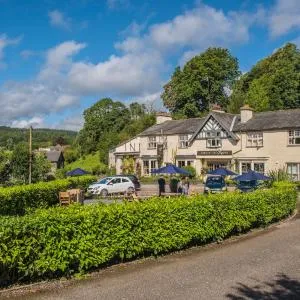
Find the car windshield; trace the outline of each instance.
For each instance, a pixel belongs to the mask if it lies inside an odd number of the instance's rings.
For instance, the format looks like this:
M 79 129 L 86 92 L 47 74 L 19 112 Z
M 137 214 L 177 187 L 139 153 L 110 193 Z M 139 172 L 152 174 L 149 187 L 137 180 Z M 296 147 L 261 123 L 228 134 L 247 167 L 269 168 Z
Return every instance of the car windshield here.
M 222 178 L 220 177 L 208 177 L 206 181 L 206 183 L 221 183 L 222 182 Z
M 102 179 L 98 182 L 96 183 L 98 184 L 106 184 L 112 179 L 109 177 L 107 177 Z

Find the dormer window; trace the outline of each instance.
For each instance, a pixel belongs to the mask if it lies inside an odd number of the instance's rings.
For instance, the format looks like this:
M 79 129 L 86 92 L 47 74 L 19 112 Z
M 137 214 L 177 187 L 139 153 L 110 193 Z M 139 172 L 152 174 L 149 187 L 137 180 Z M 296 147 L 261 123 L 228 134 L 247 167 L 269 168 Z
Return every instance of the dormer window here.
M 263 145 L 263 133 L 261 132 L 251 132 L 247 134 L 247 147 L 262 147 Z
M 188 135 L 179 135 L 179 148 L 188 148 Z
M 221 135 L 221 131 L 207 131 L 206 134 L 207 148 L 220 148 L 222 146 Z
M 300 129 L 296 129 L 294 130 L 289 130 L 289 134 L 288 143 L 290 145 L 300 145 Z
M 148 137 L 148 149 L 156 149 L 157 147 L 156 137 L 155 136 L 153 137 Z

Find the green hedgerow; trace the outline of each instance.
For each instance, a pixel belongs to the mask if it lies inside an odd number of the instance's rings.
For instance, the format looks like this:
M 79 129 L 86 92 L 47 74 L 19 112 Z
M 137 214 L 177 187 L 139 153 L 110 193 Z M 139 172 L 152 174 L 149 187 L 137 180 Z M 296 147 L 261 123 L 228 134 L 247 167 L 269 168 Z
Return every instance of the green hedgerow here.
M 4 188 L 0 188 L 0 215 L 21 215 L 25 214 L 26 210 L 34 208 L 44 208 L 52 206 L 58 203 L 59 201 L 58 197 L 59 191 L 63 191 L 72 188 L 80 188 L 84 189 L 90 184 L 96 180 L 96 177 L 88 175 L 89 176 L 72 177 L 65 179 L 58 180 L 47 182 L 42 182 L 28 185 L 24 185 Z
M 172 199 L 161 199 L 156 197 L 144 202 L 107 205 L 92 205 L 86 206 L 72 205 L 68 207 L 56 207 L 48 209 L 39 209 L 30 214 L 20 217 L 0 217 L 0 285 L 6 286 L 12 283 L 40 279 L 45 279 L 63 276 L 69 276 L 75 273 L 82 273 L 95 268 L 133 258 L 154 255 L 223 239 L 233 234 L 246 231 L 252 228 L 262 226 L 281 219 L 288 215 L 295 209 L 297 194 L 295 188 L 291 186 L 282 186 L 266 190 L 260 190 L 250 193 L 226 193 L 218 195 L 198 195 L 191 197 L 182 196 Z

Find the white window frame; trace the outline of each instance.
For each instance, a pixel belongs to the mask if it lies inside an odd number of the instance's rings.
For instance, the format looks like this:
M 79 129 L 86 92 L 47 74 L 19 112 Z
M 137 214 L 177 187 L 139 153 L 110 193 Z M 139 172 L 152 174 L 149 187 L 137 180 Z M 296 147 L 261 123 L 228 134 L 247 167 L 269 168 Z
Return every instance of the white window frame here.
M 249 170 L 253 170 L 260 173 L 265 174 L 266 168 L 266 163 L 265 161 L 257 160 L 242 160 L 240 161 L 239 162 L 239 169 L 241 174 L 249 171 Z M 249 168 L 250 165 L 250 169 Z
M 247 134 L 247 144 L 246 142 L 247 147 L 255 147 L 253 148 L 263 147 L 263 132 L 250 132 L 248 133 Z
M 291 179 L 291 180 L 296 181 L 300 181 L 300 161 L 299 163 L 295 162 L 293 163 L 287 163 L 287 172 L 289 175 Z
M 188 142 L 189 138 L 188 135 L 179 135 L 179 148 L 183 149 L 184 148 L 188 148 Z
M 148 139 L 148 149 L 156 149 L 157 147 L 157 141 L 156 136 L 149 136 Z
M 288 145 L 299 146 L 300 146 L 300 128 L 296 128 L 298 129 L 289 130 L 288 133 Z
M 222 131 L 207 131 L 206 134 L 206 147 L 209 148 L 218 148 L 222 147 L 221 132 Z

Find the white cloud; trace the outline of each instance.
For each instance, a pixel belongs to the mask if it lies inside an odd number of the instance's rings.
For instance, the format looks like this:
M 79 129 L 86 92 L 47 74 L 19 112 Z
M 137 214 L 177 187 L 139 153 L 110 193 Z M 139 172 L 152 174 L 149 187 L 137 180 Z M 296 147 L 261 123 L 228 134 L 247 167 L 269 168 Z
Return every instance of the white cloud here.
M 14 39 L 8 38 L 6 34 L 0 34 L 0 68 L 2 68 L 6 66 L 4 62 L 2 61 L 4 56 L 4 49 L 8 46 L 13 45 L 17 45 L 21 41 L 22 37 L 12 38 Z
M 71 19 L 67 17 L 61 12 L 58 10 L 52 10 L 54 11 L 50 11 L 48 14 L 50 20 L 50 24 L 54 27 L 56 27 L 65 30 L 71 30 Z
M 40 117 L 34 117 L 29 119 L 15 120 L 11 123 L 11 127 L 23 128 L 27 128 L 31 126 L 35 128 L 41 128 L 45 126 L 44 119 Z
M 296 48 L 300 49 L 300 36 L 295 39 L 290 42 L 293 43 L 298 47 Z
M 271 10 L 269 18 L 269 27 L 270 33 L 272 37 L 277 37 L 285 34 L 289 32 L 294 29 L 299 30 L 300 28 L 300 5 L 299 0 L 277 0 L 273 9 Z
M 74 41 L 68 41 L 63 43 L 62 43 L 55 47 L 47 51 L 46 58 L 46 62 L 39 75 L 39 79 L 46 80 L 60 80 L 60 77 L 64 71 L 68 70 L 72 63 L 72 57 L 78 53 L 81 50 L 87 46 L 83 43 L 77 43 Z

